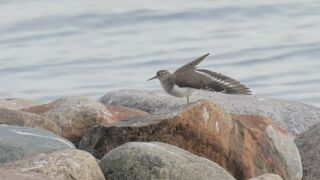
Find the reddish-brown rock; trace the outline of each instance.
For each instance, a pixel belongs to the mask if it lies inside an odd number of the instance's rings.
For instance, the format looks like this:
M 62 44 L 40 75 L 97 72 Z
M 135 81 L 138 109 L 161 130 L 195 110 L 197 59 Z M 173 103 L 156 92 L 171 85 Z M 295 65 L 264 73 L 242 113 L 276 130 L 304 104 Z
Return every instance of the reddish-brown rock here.
M 106 105 L 107 110 L 112 114 L 111 118 L 110 119 L 110 123 L 131 118 L 135 118 L 145 116 L 149 114 L 149 113 L 146 112 L 141 110 L 130 108 L 118 106 L 110 105 Z
M 39 103 L 37 103 L 33 101 L 24 99 L 16 98 L 8 98 L 6 99 L 0 99 L 0 108 L 10 109 L 17 110 L 24 108 L 26 108 L 37 105 Z
M 23 112 L 14 110 L 6 109 L 1 109 L 0 107 L 0 124 L 4 124 L 21 126 L 30 127 L 35 127 L 45 129 L 50 131 L 54 133 L 54 134 L 61 135 L 61 128 L 58 127 L 57 124 L 52 121 L 51 120 L 33 113 Z
M 45 176 L 55 180 L 103 180 L 105 179 L 94 157 L 88 153 L 83 151 L 77 150 L 60 150 L 52 153 L 46 154 L 42 154 L 25 159 L 12 162 L 0 166 L 0 172 L 7 172 L 14 171 L 17 173 L 28 175 L 36 174 L 40 176 Z
M 80 140 L 84 133 L 87 128 L 97 124 L 103 125 L 107 125 L 114 122 L 125 119 L 134 117 L 138 117 L 146 115 L 147 113 L 143 111 L 134 109 L 117 106 L 107 105 L 106 106 L 99 102 L 90 99 L 85 97 L 80 97 L 74 96 L 72 97 L 67 97 L 59 99 L 50 103 L 27 108 L 21 110 L 23 111 L 38 114 L 50 119 L 56 123 L 60 127 L 62 136 L 68 139 L 76 144 Z
M 54 107 L 54 105 L 51 101 L 51 103 L 44 104 L 33 106 L 26 108 L 20 109 L 20 111 L 28 112 L 36 114 L 42 115 L 46 112 L 50 110 L 50 109 Z
M 111 121 L 112 113 L 108 112 L 104 105 L 100 103 L 90 99 L 86 97 L 76 96 L 66 97 L 57 100 L 50 103 L 28 108 L 21 111 L 24 111 L 34 113 L 41 115 L 55 122 L 61 129 L 61 133 L 63 137 L 77 144 L 83 135 L 86 129 L 96 124 L 107 124 Z
M 226 114 L 223 109 L 216 105 L 208 101 L 201 101 L 183 106 L 173 110 L 139 118 L 135 118 L 130 120 L 117 122 L 107 127 L 97 126 L 90 128 L 80 143 L 80 148 L 90 152 L 96 157 L 101 158 L 105 153 L 118 146 L 127 142 L 136 141 L 159 141 L 175 145 L 196 154 L 214 161 L 227 170 L 237 179 L 246 179 L 269 173 L 277 174 L 286 179 L 292 180 L 301 178 L 301 165 L 299 153 L 291 138 L 286 135 L 285 131 L 272 124 L 271 120 L 258 116 L 241 116 Z

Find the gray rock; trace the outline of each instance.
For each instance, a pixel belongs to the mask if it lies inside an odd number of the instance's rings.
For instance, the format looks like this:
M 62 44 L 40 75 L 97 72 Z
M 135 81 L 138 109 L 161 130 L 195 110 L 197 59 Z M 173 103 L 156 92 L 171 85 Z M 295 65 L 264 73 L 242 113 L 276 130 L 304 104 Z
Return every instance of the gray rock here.
M 36 173 L 30 173 L 20 172 L 15 169 L 10 170 L 6 169 L 1 169 L 0 167 L 0 179 L 3 180 L 54 180 L 50 178 L 51 177 L 41 175 Z
M 184 150 L 168 144 L 156 142 L 151 142 L 147 143 L 143 142 L 130 142 L 132 143 L 127 143 L 114 149 L 104 156 L 99 164 L 107 180 L 114 180 L 123 179 L 132 180 L 168 180 L 166 179 L 175 180 L 181 179 L 186 180 L 202 179 L 200 180 L 234 180 L 234 178 L 230 175 L 225 170 L 215 163 L 204 158 L 199 157 Z
M 228 112 L 236 114 L 244 114 L 259 115 L 267 117 L 273 120 L 274 123 L 294 134 L 299 134 L 315 123 L 320 121 L 320 109 L 316 107 L 293 101 L 275 99 L 253 96 L 247 96 L 231 95 L 202 91 L 198 91 L 195 95 L 191 96 L 191 101 L 195 101 L 201 99 L 207 99 L 211 100 L 215 103 L 220 105 Z M 186 103 L 186 99 L 173 97 L 163 93 L 162 91 L 127 90 L 120 90 L 107 93 L 99 99 L 102 103 L 122 106 L 140 109 L 152 113 L 172 108 Z
M 303 174 L 303 178 L 301 179 L 308 180 L 319 180 L 320 174 L 320 143 L 320 123 L 317 123 L 308 130 L 300 134 L 295 140 L 295 142 L 300 152 L 301 160 L 302 160 Z
M 42 153 L 46 153 L 62 149 L 71 149 L 75 148 L 73 144 L 65 139 L 55 135 L 48 131 L 42 129 L 22 127 L 17 126 L 5 125 L 1 124 L 0 127 L 0 164 L 21 159 L 32 156 Z
M 249 179 L 250 180 L 283 180 L 279 175 L 271 174 L 264 174 L 264 175 Z
M 272 143 L 276 148 L 275 147 L 276 152 L 281 159 L 285 162 L 287 171 L 288 177 L 291 180 L 300 180 L 302 176 L 302 167 L 300 155 L 298 150 L 295 144 L 292 139 L 288 136 L 277 131 L 270 125 L 266 127 L 266 131 L 267 135 Z

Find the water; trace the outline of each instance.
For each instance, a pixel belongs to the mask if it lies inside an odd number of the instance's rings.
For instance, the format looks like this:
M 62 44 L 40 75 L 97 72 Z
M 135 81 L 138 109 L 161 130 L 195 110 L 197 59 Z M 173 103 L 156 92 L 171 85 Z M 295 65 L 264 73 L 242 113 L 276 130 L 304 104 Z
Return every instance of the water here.
M 254 94 L 277 98 L 296 100 L 320 106 L 320 1 L 314 0 L 252 1 L 203 0 L 199 1 L 156 0 L 150 1 L 146 0 L 124 1 L 110 0 L 106 1 L 66 0 L 47 1 L 43 0 L 0 0 L 0 97 L 18 97 L 46 101 L 69 95 L 83 95 L 97 98 L 109 91 L 125 88 L 148 89 L 160 89 L 159 82 L 146 82 L 146 79 L 154 75 L 157 70 L 162 69 L 172 70 L 197 57 L 209 52 L 212 54 L 199 66 L 225 74 L 239 80 L 251 88 Z

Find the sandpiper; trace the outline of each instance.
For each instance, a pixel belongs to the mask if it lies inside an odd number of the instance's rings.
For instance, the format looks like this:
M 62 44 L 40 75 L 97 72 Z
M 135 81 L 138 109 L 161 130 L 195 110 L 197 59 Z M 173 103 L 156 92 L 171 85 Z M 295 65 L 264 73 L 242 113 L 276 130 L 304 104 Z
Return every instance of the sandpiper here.
M 195 90 L 204 90 L 224 93 L 229 94 L 246 95 L 250 95 L 251 91 L 247 87 L 243 85 L 238 81 L 224 75 L 209 70 L 203 69 L 198 69 L 196 66 L 204 60 L 209 54 L 208 53 L 177 69 L 175 72 L 171 73 L 167 70 L 159 70 L 154 77 L 147 80 L 149 81 L 155 79 L 159 80 L 163 88 L 167 93 L 176 97 L 186 97 L 189 104 L 189 98 Z

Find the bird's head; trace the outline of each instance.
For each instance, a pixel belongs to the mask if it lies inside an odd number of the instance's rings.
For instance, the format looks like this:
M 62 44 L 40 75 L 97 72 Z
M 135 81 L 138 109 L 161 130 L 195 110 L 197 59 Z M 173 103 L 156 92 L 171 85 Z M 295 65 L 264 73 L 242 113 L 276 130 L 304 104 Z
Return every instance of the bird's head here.
M 168 79 L 171 75 L 171 73 L 167 70 L 161 70 L 156 73 L 156 74 L 157 75 L 147 80 L 148 81 L 155 79 L 159 79 L 161 81 Z

